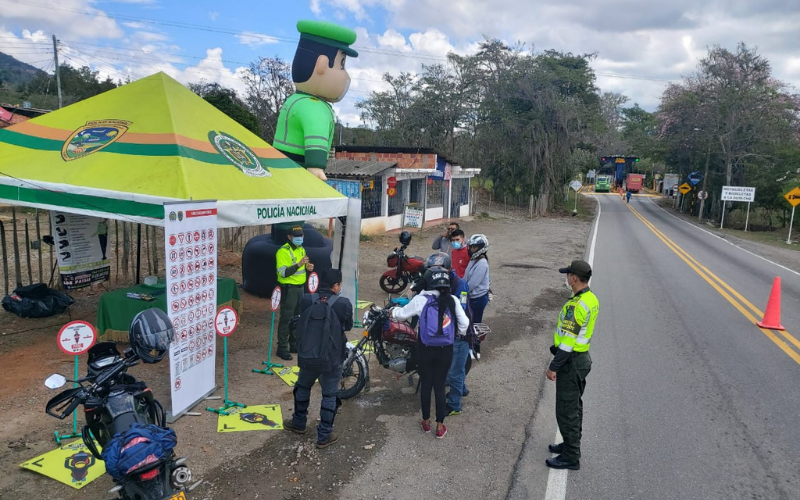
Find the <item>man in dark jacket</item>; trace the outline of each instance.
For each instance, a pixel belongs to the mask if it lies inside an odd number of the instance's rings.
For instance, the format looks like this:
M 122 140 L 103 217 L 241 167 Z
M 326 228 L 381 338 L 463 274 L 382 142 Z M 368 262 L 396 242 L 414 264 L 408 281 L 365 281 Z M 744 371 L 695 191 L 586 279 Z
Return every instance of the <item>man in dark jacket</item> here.
M 345 344 L 347 340 L 344 332 L 349 331 L 353 325 L 353 305 L 348 299 L 340 296 L 341 291 L 342 273 L 336 269 L 329 269 L 322 272 L 320 289 L 318 294 L 304 294 L 299 301 L 300 314 L 314 305 L 317 295 L 320 301 L 333 301 L 331 308 L 340 322 L 342 339 L 342 351 L 332 354 L 336 358 L 331 360 L 332 370 L 328 371 L 312 370 L 301 367 L 294 390 L 294 411 L 291 419 L 285 419 L 283 425 L 285 429 L 300 434 L 305 434 L 310 396 L 310 392 L 315 380 L 319 380 L 322 391 L 322 399 L 320 411 L 320 422 L 317 427 L 318 437 L 316 446 L 321 449 L 337 442 L 340 437 L 332 432 L 335 415 L 340 402 L 336 396 L 342 371 L 342 367 L 346 353 Z

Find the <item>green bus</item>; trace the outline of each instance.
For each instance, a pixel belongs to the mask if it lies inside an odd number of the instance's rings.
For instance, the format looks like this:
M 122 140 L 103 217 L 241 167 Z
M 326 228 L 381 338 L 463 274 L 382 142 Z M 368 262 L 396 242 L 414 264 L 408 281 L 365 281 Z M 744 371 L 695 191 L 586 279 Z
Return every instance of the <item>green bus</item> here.
M 598 176 L 595 187 L 595 192 L 609 192 L 611 187 L 611 176 L 604 176 L 600 175 L 602 176 Z

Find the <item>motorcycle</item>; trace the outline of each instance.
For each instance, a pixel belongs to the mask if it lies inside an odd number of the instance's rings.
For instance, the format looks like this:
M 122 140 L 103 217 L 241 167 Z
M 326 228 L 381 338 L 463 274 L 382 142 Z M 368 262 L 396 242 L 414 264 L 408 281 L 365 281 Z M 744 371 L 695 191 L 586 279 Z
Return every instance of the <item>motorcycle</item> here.
M 140 359 L 135 350 L 128 348 L 121 355 L 113 342 L 100 342 L 90 348 L 88 355 L 88 372 L 86 376 L 75 381 L 79 386 L 63 391 L 46 404 L 46 413 L 61 420 L 72 414 L 79 405 L 83 405 L 86 424 L 82 429 L 82 439 L 88 449 L 96 459 L 103 460 L 98 445 L 104 449 L 117 434 L 123 434 L 136 424 L 151 424 L 167 430 L 165 409 L 155 398 L 147 385 L 126 372 L 129 367 L 137 365 Z M 199 485 L 200 481 L 188 487 L 192 477 L 190 469 L 186 465 L 186 457 L 176 457 L 171 450 L 161 458 L 138 464 L 133 470 L 128 470 L 120 480 L 114 479 L 116 484 L 108 493 L 117 493 L 122 500 L 186 500 L 186 491 L 191 491 Z M 53 374 L 44 382 L 48 388 L 55 389 L 65 386 L 67 379 L 60 374 Z
M 355 396 L 364 389 L 369 390 L 369 367 L 365 352 L 369 346 L 382 366 L 397 373 L 399 378 L 402 374 L 408 374 L 410 378 L 417 370 L 417 332 L 410 324 L 389 318 L 390 308 L 383 308 L 373 304 L 364 314 L 363 321 L 365 330 L 361 339 L 355 344 L 347 343 L 347 356 L 344 361 L 342 377 L 337 395 L 340 399 L 347 399 Z M 482 342 L 490 331 L 484 323 L 471 325 L 475 338 Z M 466 373 L 470 372 L 473 356 L 468 356 L 465 366 Z
M 422 257 L 411 255 L 406 255 L 405 251 L 411 241 L 411 235 L 407 231 L 403 231 L 400 236 L 401 247 L 393 250 L 387 257 L 387 266 L 392 268 L 384 272 L 380 279 L 380 285 L 381 289 L 390 294 L 398 294 L 403 292 L 411 281 L 413 282 L 421 277 L 425 269 L 425 262 Z

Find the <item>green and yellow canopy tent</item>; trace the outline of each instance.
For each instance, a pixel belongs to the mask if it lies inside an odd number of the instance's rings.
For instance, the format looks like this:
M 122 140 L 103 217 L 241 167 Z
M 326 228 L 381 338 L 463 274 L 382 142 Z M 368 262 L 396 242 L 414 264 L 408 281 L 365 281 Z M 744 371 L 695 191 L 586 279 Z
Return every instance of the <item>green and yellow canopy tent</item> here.
M 159 73 L 64 108 L 13 126 L 0 130 L 0 202 L 163 226 L 164 201 L 218 199 L 218 227 L 233 227 L 345 216 L 348 210 L 347 198 L 283 155 L 270 145 L 164 73 Z

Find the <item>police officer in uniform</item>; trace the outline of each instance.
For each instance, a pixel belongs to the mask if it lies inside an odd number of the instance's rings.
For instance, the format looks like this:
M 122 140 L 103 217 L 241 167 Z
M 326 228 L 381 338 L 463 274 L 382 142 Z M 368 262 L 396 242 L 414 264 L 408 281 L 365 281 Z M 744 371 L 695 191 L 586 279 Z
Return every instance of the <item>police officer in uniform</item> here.
M 286 100 L 280 109 L 273 145 L 277 149 L 322 180 L 326 180 L 325 170 L 334 134 L 335 119 L 331 103 L 342 101 L 349 87 L 350 78 L 345 68 L 347 57 L 357 57 L 358 53 L 349 46 L 357 40 L 355 31 L 329 22 L 302 20 L 297 23 L 300 39 L 292 64 L 292 78 L 297 91 Z
M 285 360 L 292 360 L 291 352 L 296 352 L 296 342 L 294 329 L 289 327 L 289 319 L 299 313 L 298 309 L 299 301 L 303 294 L 307 271 L 313 271 L 313 265 L 309 260 L 303 247 L 303 229 L 301 224 L 294 224 L 291 228 L 286 237 L 288 241 L 276 252 L 276 260 L 277 279 L 282 292 L 278 330 L 278 345 L 276 355 Z
M 588 286 L 592 273 L 590 265 L 582 260 L 574 260 L 568 267 L 559 269 L 559 273 L 566 274 L 566 286 L 574 293 L 561 310 L 558 325 L 554 335 L 554 345 L 550 348 L 554 356 L 546 373 L 547 380 L 556 381 L 556 420 L 563 439 L 563 443 L 549 445 L 549 450 L 557 456 L 546 460 L 546 465 L 555 469 L 580 470 L 580 444 L 582 429 L 582 397 L 592 362 L 588 351 L 599 309 L 599 301 Z

